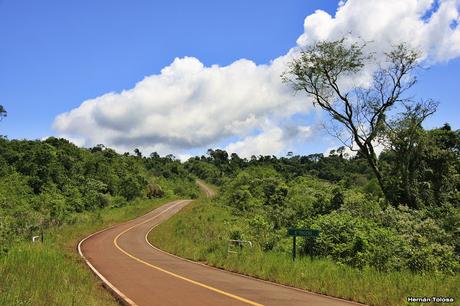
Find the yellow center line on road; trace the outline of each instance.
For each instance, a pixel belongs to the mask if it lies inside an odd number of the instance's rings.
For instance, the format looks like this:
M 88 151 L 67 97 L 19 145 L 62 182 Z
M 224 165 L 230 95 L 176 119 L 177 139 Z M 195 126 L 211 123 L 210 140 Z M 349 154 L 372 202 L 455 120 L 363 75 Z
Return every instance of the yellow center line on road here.
M 172 276 L 177 278 L 207 289 L 240 301 L 250 305 L 257 306 L 264 306 L 264 305 L 252 301 L 238 296 L 199 282 L 185 277 L 169 271 L 149 263 L 129 253 L 125 250 L 119 246 L 118 241 L 119 237 L 136 227 L 146 223 L 156 218 L 165 213 L 171 209 L 184 202 L 182 201 L 169 207 L 157 215 L 131 227 L 123 231 L 116 236 L 113 241 L 114 245 L 123 253 L 129 257 L 149 267 L 165 273 Z

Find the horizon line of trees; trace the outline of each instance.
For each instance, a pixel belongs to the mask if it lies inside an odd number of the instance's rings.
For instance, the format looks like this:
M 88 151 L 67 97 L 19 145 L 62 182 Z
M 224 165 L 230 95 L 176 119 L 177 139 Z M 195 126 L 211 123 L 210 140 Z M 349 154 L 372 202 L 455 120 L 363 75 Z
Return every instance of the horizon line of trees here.
M 379 196 L 383 196 L 390 203 L 395 206 L 402 205 L 418 209 L 428 206 L 436 206 L 442 203 L 450 202 L 460 206 L 460 130 L 453 130 L 447 122 L 442 127 L 429 130 L 425 130 L 420 126 L 416 131 L 416 136 L 410 136 L 417 141 L 408 144 L 402 136 L 394 141 L 391 146 L 384 149 L 377 159 L 382 169 L 382 179 L 387 191 L 386 197 L 382 192 L 372 170 L 367 161 L 366 157 L 359 151 L 353 156 L 347 155 L 343 147 L 331 151 L 328 157 L 321 153 L 305 155 L 292 155 L 284 157 L 278 157 L 271 155 L 254 156 L 249 159 L 239 157 L 236 153 L 228 154 L 225 150 L 217 149 L 209 149 L 206 156 L 198 156 L 190 158 L 185 164 L 187 169 L 199 177 L 219 185 L 224 177 L 234 177 L 240 170 L 259 165 L 270 165 L 289 179 L 308 173 L 320 178 L 333 182 L 346 181 L 348 186 L 355 185 L 364 186 Z

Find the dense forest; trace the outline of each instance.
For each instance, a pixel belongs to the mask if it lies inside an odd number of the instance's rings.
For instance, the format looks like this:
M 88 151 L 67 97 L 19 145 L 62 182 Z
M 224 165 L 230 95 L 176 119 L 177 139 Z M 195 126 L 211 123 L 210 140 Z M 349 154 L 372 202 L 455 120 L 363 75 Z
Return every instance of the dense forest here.
M 137 149 L 134 155 L 127 154 L 121 155 L 112 150 L 101 145 L 88 149 L 80 148 L 66 140 L 51 137 L 43 141 L 15 140 L 0 138 L 0 245 L 3 251 L 7 251 L 9 245 L 17 240 L 28 239 L 49 227 L 75 222 L 76 214 L 105 207 L 119 207 L 129 205 L 137 198 L 156 198 L 174 195 L 195 198 L 198 192 L 194 184 L 194 178 L 188 174 L 181 163 L 170 156 L 162 157 L 155 154 L 148 158 L 143 158 Z
M 299 156 L 289 153 L 287 157 L 256 156 L 246 159 L 219 149 L 209 149 L 206 155 L 181 162 L 172 155 L 161 157 L 156 152 L 145 158 L 137 148 L 133 153 L 120 154 L 101 145 L 90 148 L 79 148 L 67 140 L 51 137 L 42 141 L 0 139 L 0 243 L 3 254 L 14 241 L 29 239 L 43 229 L 73 223 L 79 213 L 110 207 L 125 206 L 140 198 L 159 198 L 173 195 L 195 199 L 199 195 L 194 179 L 199 178 L 219 186 L 221 191 L 215 202 L 230 209 L 246 225 L 233 228 L 229 238 L 253 240 L 262 250 L 290 252 L 290 241 L 286 234 L 288 227 L 312 228 L 321 230 L 315 243 L 307 239 L 301 243 L 301 255 L 313 255 L 329 258 L 339 263 L 361 268 L 368 266 L 384 271 L 407 270 L 416 272 L 435 271 L 450 274 L 457 272 L 460 266 L 460 133 L 446 124 L 439 128 L 424 130 L 420 125 L 408 138 L 405 130 L 391 140 L 391 144 L 379 156 L 378 160 L 382 173 L 384 188 L 377 180 L 365 157 L 360 154 L 350 155 L 343 146 L 328 153 Z
M 231 238 L 251 240 L 267 251 L 290 252 L 291 243 L 286 234 L 289 227 L 312 228 L 320 230 L 320 234 L 312 249 L 312 241 L 306 240 L 302 242 L 301 254 L 327 257 L 337 262 L 359 268 L 369 266 L 381 271 L 409 270 L 417 273 L 432 271 L 453 274 L 459 270 L 460 248 L 460 131 L 454 131 L 447 125 L 431 130 L 417 129 L 417 140 L 411 147 L 406 143 L 396 143 L 381 153 L 379 159 L 387 192 L 385 196 L 365 158 L 360 155 L 347 156 L 343 147 L 333 151 L 327 156 L 319 154 L 278 158 L 274 156 L 255 156 L 247 160 L 221 150 L 209 150 L 207 156 L 195 157 L 185 163 L 185 168 L 199 177 L 220 186 L 222 192 L 216 201 L 221 205 L 231 207 L 234 214 L 245 221 L 242 226 L 232 229 Z

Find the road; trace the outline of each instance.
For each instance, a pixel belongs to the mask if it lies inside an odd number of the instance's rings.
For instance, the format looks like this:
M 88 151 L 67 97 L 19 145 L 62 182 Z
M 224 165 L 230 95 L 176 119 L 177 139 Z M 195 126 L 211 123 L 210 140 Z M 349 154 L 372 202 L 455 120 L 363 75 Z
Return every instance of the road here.
M 89 236 L 79 244 L 79 252 L 86 260 L 91 269 L 102 279 L 106 287 L 119 297 L 120 301 L 125 305 L 196 306 L 216 305 L 220 306 L 241 305 L 287 305 L 291 306 L 302 305 L 328 306 L 337 305 L 358 305 L 354 303 L 266 282 L 224 271 L 182 259 L 164 252 L 151 245 L 147 240 L 148 233 L 156 226 L 176 213 L 182 208 L 192 202 L 191 200 L 178 200 L 166 204 L 137 219 L 116 226 Z
M 202 181 L 201 180 L 197 180 L 196 182 L 197 184 L 202 190 L 206 195 L 208 197 L 213 197 L 215 195 L 215 191 L 207 185 Z

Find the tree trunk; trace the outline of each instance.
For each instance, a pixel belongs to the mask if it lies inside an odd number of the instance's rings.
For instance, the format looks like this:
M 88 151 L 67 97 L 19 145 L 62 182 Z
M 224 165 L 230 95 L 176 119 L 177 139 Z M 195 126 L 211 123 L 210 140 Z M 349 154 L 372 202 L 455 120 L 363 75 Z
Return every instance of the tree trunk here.
M 366 158 L 374 174 L 377 179 L 379 185 L 384 196 L 386 201 L 390 203 L 390 197 L 384 183 L 383 177 L 379 168 L 377 160 L 375 156 L 372 156 L 366 149 L 366 152 L 364 152 Z

